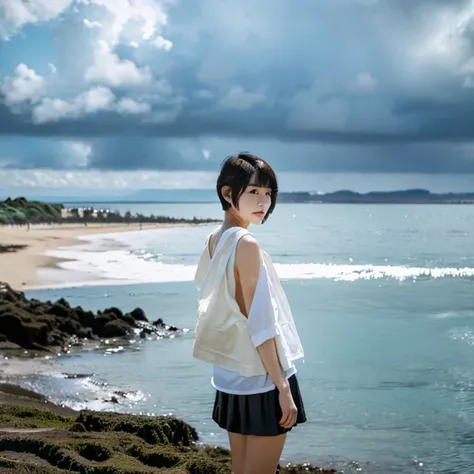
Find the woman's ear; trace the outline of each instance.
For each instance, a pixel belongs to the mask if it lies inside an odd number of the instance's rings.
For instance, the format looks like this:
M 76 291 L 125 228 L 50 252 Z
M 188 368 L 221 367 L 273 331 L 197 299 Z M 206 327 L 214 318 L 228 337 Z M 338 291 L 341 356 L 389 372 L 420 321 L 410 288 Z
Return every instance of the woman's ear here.
M 223 185 L 221 189 L 221 193 L 224 198 L 231 206 L 233 205 L 232 198 L 232 189 L 230 186 L 226 185 Z

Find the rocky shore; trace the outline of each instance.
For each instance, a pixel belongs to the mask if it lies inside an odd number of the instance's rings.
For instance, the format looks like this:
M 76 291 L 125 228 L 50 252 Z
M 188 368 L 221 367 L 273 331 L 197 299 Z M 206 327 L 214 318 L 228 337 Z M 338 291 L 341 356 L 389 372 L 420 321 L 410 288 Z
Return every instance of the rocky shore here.
M 105 339 L 130 339 L 130 337 L 139 337 L 156 336 L 162 338 L 181 333 L 177 327 L 167 325 L 160 319 L 150 323 L 142 308 L 136 308 L 127 313 L 123 313 L 119 308 L 112 307 L 96 313 L 86 310 L 79 306 L 72 308 L 64 298 L 54 302 L 49 301 L 43 302 L 36 299 L 28 299 L 23 292 L 14 290 L 6 283 L 0 281 L 0 350 L 28 349 L 33 351 L 48 352 L 69 351 L 75 348 L 80 348 L 88 343 Z
M 15 474 L 35 473 L 128 474 L 160 473 L 221 474 L 230 472 L 230 454 L 225 448 L 200 445 L 196 430 L 182 420 L 167 416 L 144 416 L 86 411 L 76 412 L 66 407 L 54 405 L 40 395 L 14 385 L 0 382 L 0 472 Z M 18 350 L 42 354 L 51 352 L 79 350 L 90 341 L 97 343 L 105 338 L 115 338 L 119 341 L 140 337 L 155 337 L 162 338 L 180 334 L 180 329 L 167 325 L 160 319 L 150 323 L 143 310 L 137 308 L 127 313 L 113 307 L 95 313 L 79 307 L 73 307 L 63 299 L 53 302 L 26 298 L 23 292 L 13 290 L 7 283 L 0 283 L 0 352 L 13 354 Z M 309 473 L 336 474 L 335 470 L 300 464 L 281 467 L 280 473 Z
M 38 474 L 71 472 L 85 474 L 134 474 L 157 473 L 222 474 L 230 472 L 230 455 L 228 450 L 220 447 L 200 445 L 196 430 L 180 419 L 162 416 L 154 417 L 87 411 L 67 415 L 55 413 L 54 407 L 41 408 L 0 404 L 0 472 L 15 474 L 33 473 Z M 282 466 L 279 472 L 290 474 L 307 473 L 336 474 L 334 470 L 320 468 L 305 464 Z

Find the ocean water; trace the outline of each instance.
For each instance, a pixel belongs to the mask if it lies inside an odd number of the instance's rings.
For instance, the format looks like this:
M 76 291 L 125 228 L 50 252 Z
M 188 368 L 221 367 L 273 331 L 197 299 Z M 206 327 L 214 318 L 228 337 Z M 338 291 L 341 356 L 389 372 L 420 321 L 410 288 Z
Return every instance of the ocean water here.
M 260 243 L 272 256 L 290 301 L 305 350 L 305 360 L 298 364 L 299 378 L 309 421 L 289 434 L 282 461 L 306 461 L 321 465 L 333 465 L 347 472 L 386 473 L 474 473 L 474 206 L 339 205 L 281 204 L 265 226 L 251 228 Z M 126 310 L 141 306 L 151 319 L 160 317 L 170 324 L 189 329 L 183 336 L 164 340 L 139 340 L 122 347 L 58 357 L 20 367 L 19 382 L 73 407 L 155 414 L 171 413 L 190 422 L 198 429 L 202 442 L 227 446 L 226 434 L 210 420 L 213 401 L 209 367 L 191 357 L 195 313 L 196 293 L 192 280 L 197 259 L 213 226 L 183 227 L 88 237 L 80 247 L 57 250 L 57 256 L 75 259 L 61 264 L 68 272 L 56 277 L 59 284 L 77 286 L 27 292 L 28 296 L 44 299 L 67 298 L 71 303 L 95 310 L 114 305 Z M 222 214 L 217 204 L 139 204 L 131 211 L 187 217 L 218 217 Z M 7 360 L 3 365 L 4 375 L 19 371 L 19 365 Z M 90 283 L 78 287 L 78 275 Z M 116 204 L 118 209 L 127 210 L 130 206 Z M 120 404 L 108 402 L 115 395 Z M 63 374 L 78 374 L 75 379 Z

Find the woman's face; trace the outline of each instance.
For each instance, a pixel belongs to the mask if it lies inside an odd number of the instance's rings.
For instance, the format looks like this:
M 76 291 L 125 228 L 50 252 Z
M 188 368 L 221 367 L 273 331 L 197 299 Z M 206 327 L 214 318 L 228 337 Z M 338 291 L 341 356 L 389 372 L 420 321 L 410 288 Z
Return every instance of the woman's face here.
M 235 209 L 243 220 L 252 224 L 261 224 L 267 213 L 271 205 L 271 188 L 261 187 L 249 185 L 243 192 L 239 198 L 238 203 L 238 209 Z

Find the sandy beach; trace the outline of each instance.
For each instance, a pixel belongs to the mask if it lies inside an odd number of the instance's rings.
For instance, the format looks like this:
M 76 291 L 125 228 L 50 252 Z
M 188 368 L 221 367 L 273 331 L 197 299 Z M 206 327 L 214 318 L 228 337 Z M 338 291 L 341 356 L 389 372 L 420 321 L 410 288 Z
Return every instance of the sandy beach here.
M 40 286 L 49 283 L 38 277 L 38 270 L 42 268 L 55 268 L 60 259 L 46 255 L 48 251 L 62 247 L 80 244 L 79 237 L 94 234 L 100 234 L 135 231 L 140 229 L 139 224 L 100 224 L 90 224 L 86 227 L 82 224 L 44 225 L 32 225 L 29 230 L 24 226 L 20 227 L 0 226 L 0 246 L 18 245 L 26 247 L 16 251 L 0 253 L 0 281 L 8 282 L 12 288 L 23 290 Z M 153 229 L 175 226 L 181 224 L 142 224 L 142 230 Z

